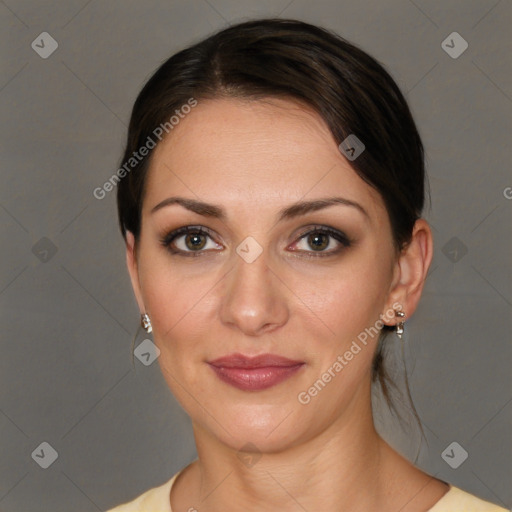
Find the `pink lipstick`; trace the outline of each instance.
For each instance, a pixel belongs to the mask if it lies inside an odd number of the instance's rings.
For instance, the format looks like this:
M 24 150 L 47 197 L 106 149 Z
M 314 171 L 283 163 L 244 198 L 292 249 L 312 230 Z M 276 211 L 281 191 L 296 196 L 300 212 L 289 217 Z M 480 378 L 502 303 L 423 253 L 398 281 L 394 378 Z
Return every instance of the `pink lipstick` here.
M 293 360 L 272 354 L 264 354 L 253 357 L 249 357 L 238 353 L 229 355 L 207 362 L 221 380 L 239 389 L 246 391 L 257 391 L 266 389 L 276 385 L 294 375 L 305 363 L 300 361 Z

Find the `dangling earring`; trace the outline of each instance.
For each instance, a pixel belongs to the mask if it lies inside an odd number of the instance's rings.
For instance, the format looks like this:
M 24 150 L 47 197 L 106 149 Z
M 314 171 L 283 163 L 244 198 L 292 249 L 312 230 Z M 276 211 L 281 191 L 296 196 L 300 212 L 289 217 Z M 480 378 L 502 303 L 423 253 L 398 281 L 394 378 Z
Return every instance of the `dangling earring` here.
M 145 329 L 147 333 L 151 333 L 152 332 L 152 328 L 151 321 L 147 313 L 143 313 L 145 314 L 141 314 L 141 326 Z
M 402 339 L 402 336 L 404 332 L 404 323 L 403 321 L 399 321 L 396 325 L 396 333 L 399 339 Z M 405 315 L 402 311 L 395 311 L 395 316 L 402 318 L 406 316 Z

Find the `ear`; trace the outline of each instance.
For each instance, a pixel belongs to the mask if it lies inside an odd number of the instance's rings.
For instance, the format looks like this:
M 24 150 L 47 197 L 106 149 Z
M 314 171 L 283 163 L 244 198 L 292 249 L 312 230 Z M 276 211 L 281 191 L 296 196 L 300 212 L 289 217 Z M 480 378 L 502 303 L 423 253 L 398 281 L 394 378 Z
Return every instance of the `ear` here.
M 382 320 L 388 325 L 395 325 L 399 320 L 404 321 L 412 316 L 419 302 L 433 255 L 433 239 L 430 227 L 424 219 L 418 219 L 414 226 L 411 241 L 401 252 L 395 265 L 393 280 L 386 305 L 388 313 Z M 402 311 L 406 315 L 402 318 L 389 318 L 389 310 Z
M 129 230 L 126 233 L 126 262 L 136 300 L 141 314 L 146 312 L 142 297 L 137 262 L 137 257 L 136 242 L 133 234 Z

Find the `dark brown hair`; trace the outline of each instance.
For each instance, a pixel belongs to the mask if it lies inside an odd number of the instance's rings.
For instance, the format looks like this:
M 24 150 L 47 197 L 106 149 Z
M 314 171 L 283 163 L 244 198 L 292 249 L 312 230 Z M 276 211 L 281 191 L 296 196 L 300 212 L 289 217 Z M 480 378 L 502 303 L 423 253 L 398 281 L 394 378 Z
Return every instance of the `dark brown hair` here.
M 405 99 L 391 76 L 374 58 L 333 32 L 301 21 L 286 19 L 259 19 L 231 26 L 177 53 L 164 62 L 146 83 L 135 102 L 131 116 L 123 162 L 128 162 L 138 150 L 154 137 L 154 131 L 192 98 L 196 100 L 223 98 L 264 99 L 274 97 L 296 100 L 310 107 L 324 119 L 338 145 L 352 133 L 365 144 L 365 151 L 350 164 L 357 174 L 381 194 L 389 215 L 395 247 L 398 253 L 410 241 L 414 224 L 423 211 L 425 192 L 424 151 L 420 137 Z M 119 182 L 117 192 L 119 223 L 124 238 L 129 230 L 138 241 L 141 227 L 141 212 L 145 181 L 151 155 L 151 151 Z M 394 386 L 383 364 L 383 340 L 392 327 L 384 326 L 373 364 L 372 378 L 379 383 L 389 406 L 397 412 L 390 399 L 388 382 Z

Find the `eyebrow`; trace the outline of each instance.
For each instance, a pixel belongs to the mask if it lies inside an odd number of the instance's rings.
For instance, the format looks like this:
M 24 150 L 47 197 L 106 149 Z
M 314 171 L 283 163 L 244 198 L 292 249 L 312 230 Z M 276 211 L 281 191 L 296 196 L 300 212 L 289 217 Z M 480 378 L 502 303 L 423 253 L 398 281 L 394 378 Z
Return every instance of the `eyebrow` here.
M 278 221 L 287 220 L 335 205 L 341 205 L 355 208 L 369 220 L 369 216 L 366 210 L 357 202 L 341 197 L 330 197 L 326 198 L 322 198 L 310 201 L 301 201 L 294 203 L 278 212 Z M 220 206 L 188 198 L 180 197 L 170 197 L 165 199 L 152 208 L 151 214 L 165 207 L 172 205 L 177 204 L 197 214 L 208 217 L 216 218 L 222 221 L 226 221 L 227 217 L 225 210 Z

